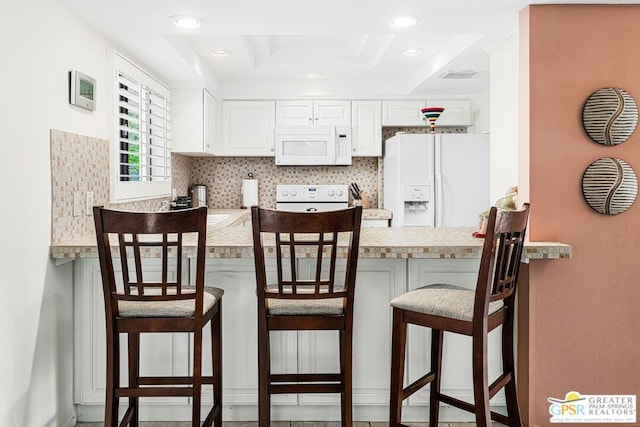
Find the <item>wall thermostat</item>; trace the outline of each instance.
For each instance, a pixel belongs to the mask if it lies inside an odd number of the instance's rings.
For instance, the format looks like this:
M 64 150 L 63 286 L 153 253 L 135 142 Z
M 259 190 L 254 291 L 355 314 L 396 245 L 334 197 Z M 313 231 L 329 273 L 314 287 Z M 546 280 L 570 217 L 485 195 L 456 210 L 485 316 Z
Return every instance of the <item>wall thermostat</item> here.
M 69 103 L 88 110 L 95 111 L 96 80 L 93 78 L 85 74 L 75 70 L 71 70 L 69 73 Z

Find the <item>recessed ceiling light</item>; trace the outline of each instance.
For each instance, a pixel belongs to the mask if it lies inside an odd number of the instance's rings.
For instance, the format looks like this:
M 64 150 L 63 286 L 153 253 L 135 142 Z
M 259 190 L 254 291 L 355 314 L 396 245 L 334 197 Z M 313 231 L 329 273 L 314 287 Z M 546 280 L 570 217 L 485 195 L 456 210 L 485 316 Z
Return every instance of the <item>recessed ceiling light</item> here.
M 196 28 L 200 26 L 202 22 L 199 18 L 191 16 L 182 15 L 170 16 L 169 20 L 172 24 L 181 28 L 185 28 L 189 29 Z
M 423 51 L 419 49 L 408 49 L 402 52 L 405 56 L 415 56 L 420 55 Z
M 233 52 L 229 50 L 223 49 L 218 49 L 210 52 L 211 55 L 214 56 L 223 57 L 228 56 L 233 54 Z
M 311 79 L 315 79 L 323 77 L 323 74 L 318 72 L 309 72 L 305 74 L 305 78 Z
M 389 24 L 394 27 L 398 27 L 403 28 L 412 26 L 416 23 L 416 19 L 411 17 L 403 16 L 402 17 L 398 17 L 392 20 Z

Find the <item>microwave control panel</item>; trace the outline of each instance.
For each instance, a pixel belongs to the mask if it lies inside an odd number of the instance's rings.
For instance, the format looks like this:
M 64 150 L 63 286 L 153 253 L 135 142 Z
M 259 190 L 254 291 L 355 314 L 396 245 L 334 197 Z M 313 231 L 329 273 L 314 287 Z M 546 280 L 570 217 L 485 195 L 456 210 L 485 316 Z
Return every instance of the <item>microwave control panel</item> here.
M 336 165 L 352 165 L 351 147 L 350 128 L 347 126 L 335 126 L 336 156 Z

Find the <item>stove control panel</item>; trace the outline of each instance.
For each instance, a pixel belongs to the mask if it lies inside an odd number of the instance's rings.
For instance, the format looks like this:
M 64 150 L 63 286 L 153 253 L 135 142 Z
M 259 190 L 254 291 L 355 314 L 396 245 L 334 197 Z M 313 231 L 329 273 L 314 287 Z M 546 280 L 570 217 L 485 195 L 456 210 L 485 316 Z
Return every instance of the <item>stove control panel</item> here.
M 305 202 L 309 201 L 322 202 L 348 202 L 348 185 L 283 185 L 276 186 L 276 202 Z

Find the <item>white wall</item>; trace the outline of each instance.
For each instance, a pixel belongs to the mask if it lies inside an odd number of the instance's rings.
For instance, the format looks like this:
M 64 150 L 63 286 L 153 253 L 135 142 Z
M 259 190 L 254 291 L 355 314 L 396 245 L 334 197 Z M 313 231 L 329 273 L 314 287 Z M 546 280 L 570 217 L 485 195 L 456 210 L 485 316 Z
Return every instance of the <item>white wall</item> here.
M 71 264 L 55 267 L 49 259 L 51 195 L 49 141 L 49 130 L 53 128 L 106 139 L 106 111 L 102 88 L 109 83 L 106 73 L 105 40 L 69 14 L 56 1 L 36 0 L 7 0 L 0 2 L 0 15 L 3 19 L 0 47 L 2 54 L 0 116 L 2 127 L 2 154 L 0 162 L 1 195 L 6 207 L 0 211 L 2 234 L 0 256 L 0 426 L 40 427 L 73 425 L 72 379 L 73 375 L 72 274 Z M 98 79 L 97 109 L 92 114 L 68 105 L 67 71 L 77 69 Z
M 473 107 L 472 115 L 473 117 L 473 125 L 472 132 L 477 133 L 490 133 L 490 89 L 488 88 L 474 95 L 472 103 Z
M 519 74 L 518 65 L 518 40 L 515 36 L 513 39 L 491 52 L 490 63 L 490 118 L 491 140 L 490 173 L 490 191 L 492 203 L 504 195 L 508 188 L 518 184 L 518 78 Z

